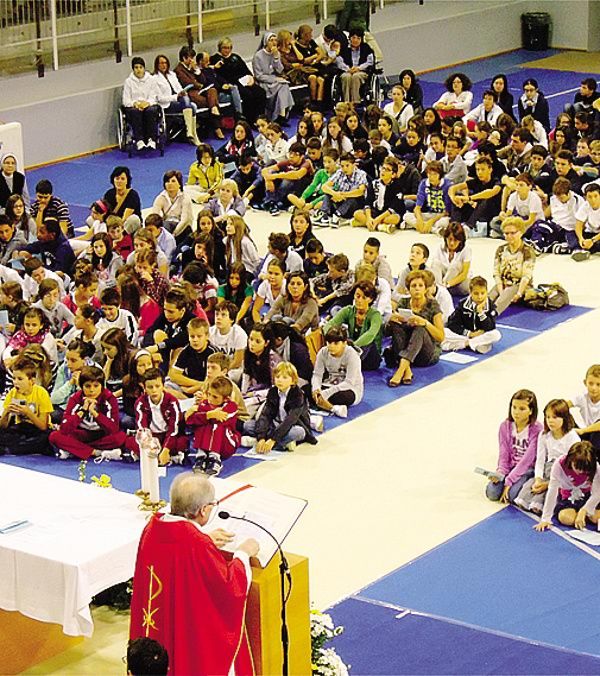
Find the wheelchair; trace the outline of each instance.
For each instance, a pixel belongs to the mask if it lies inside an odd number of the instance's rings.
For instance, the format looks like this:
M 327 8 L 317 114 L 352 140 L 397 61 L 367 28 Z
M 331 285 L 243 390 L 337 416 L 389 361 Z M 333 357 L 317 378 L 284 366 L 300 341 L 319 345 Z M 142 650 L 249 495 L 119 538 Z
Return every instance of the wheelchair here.
M 135 149 L 135 140 L 133 136 L 133 131 L 130 124 L 127 119 L 124 107 L 120 105 L 117 115 L 117 132 L 119 149 L 128 153 L 128 157 L 131 158 Z M 161 106 L 160 109 L 156 133 L 153 138 L 161 157 L 164 156 L 164 151 L 167 140 L 167 123 L 164 111 Z
M 365 107 L 370 104 L 374 104 L 380 107 L 384 99 L 384 93 L 382 88 L 381 79 L 383 76 L 383 68 L 378 62 L 372 69 L 368 71 L 368 77 L 361 86 L 360 93 Z M 338 72 L 331 78 L 329 95 L 333 106 L 337 103 L 343 100 L 343 94 L 341 77 L 342 73 Z

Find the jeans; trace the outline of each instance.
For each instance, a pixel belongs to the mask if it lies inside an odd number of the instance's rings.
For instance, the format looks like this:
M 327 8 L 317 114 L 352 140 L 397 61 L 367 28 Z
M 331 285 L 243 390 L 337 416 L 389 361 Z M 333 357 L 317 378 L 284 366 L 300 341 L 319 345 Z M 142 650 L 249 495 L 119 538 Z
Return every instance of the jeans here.
M 535 475 L 533 469 L 524 473 L 522 477 L 510 487 L 509 494 L 509 500 L 512 504 L 519 494 L 525 483 Z M 489 482 L 486 487 L 486 497 L 492 501 L 499 501 L 505 486 L 505 481 L 503 480 L 497 483 Z
M 290 428 L 290 429 L 286 435 L 282 438 L 280 442 L 275 445 L 274 449 L 281 449 L 286 447 L 291 441 L 298 443 L 302 442 L 306 436 L 305 430 L 301 426 L 295 425 Z M 256 420 L 251 420 L 244 422 L 243 428 L 244 434 L 251 436 L 255 436 L 256 428 Z M 269 427 L 269 438 L 278 425 L 274 421 Z

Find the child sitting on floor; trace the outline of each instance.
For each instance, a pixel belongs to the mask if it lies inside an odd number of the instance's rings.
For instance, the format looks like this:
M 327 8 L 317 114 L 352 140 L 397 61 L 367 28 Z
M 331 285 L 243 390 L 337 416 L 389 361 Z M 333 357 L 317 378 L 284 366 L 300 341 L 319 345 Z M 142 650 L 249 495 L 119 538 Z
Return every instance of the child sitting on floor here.
M 295 450 L 296 444 L 305 441 L 311 444 L 318 443 L 311 431 L 308 405 L 302 391 L 298 386 L 298 376 L 296 368 L 290 362 L 280 362 L 273 371 L 273 378 L 275 385 L 269 389 L 265 404 L 257 420 L 250 420 L 244 424 L 244 433 L 250 436 L 243 438 L 242 445 L 254 446 L 257 453 L 265 454 L 276 448 L 291 451 Z
M 105 381 L 103 372 L 100 368 L 92 366 L 83 366 L 79 376 L 79 390 L 69 398 L 64 416 L 59 428 L 50 434 L 50 443 L 56 447 L 59 459 L 68 459 L 71 454 L 85 460 L 92 456 L 98 457 L 104 460 L 115 460 L 120 459 L 127 435 L 119 428 L 119 416 L 117 399 L 104 385 Z
M 355 349 L 348 345 L 348 336 L 347 329 L 343 326 L 332 326 L 325 334 L 325 346 L 321 348 L 317 354 L 311 385 L 313 400 L 318 407 L 339 417 L 346 418 L 348 414 L 348 406 L 357 404 L 362 400 L 364 385 L 360 357 Z
M 192 406 L 186 413 L 186 421 L 194 430 L 193 448 L 195 452 L 195 458 L 194 471 L 202 471 L 209 475 L 218 475 L 222 468 L 222 461 L 234 454 L 240 442 L 240 434 L 237 430 L 237 406 L 231 397 L 233 387 L 231 381 L 225 377 L 220 376 L 213 379 L 207 389 L 206 398 Z
M 544 531 L 550 527 L 552 517 L 556 516 L 561 524 L 583 530 L 587 520 L 594 524 L 598 523 L 600 512 L 597 508 L 600 501 L 600 471 L 592 445 L 585 440 L 572 445 L 567 454 L 557 459 L 552 468 L 543 511 L 540 521 L 534 528 L 538 531 Z
M 170 387 L 174 388 L 176 397 L 178 391 L 182 393 L 178 398 L 185 398 L 185 396 L 191 396 L 200 390 L 207 376 L 207 365 L 209 357 L 216 351 L 209 343 L 209 323 L 204 319 L 193 317 L 187 326 L 188 338 L 188 343 L 179 353 L 169 370 Z
M 153 436 L 159 440 L 162 449 L 158 459 L 160 465 L 165 465 L 170 462 L 181 465 L 183 463 L 188 443 L 187 438 L 183 432 L 183 416 L 177 398 L 165 390 L 163 376 L 157 368 L 149 368 L 142 378 L 143 393 L 137 400 L 134 407 L 135 411 L 136 428 L 140 430 L 145 428 L 150 430 Z M 128 448 L 139 458 L 140 451 L 136 439 L 130 436 L 127 441 Z
M 502 334 L 495 328 L 497 314 L 494 303 L 488 296 L 487 289 L 487 281 L 482 277 L 476 276 L 471 279 L 469 287 L 470 295 L 461 301 L 448 320 L 445 332 L 445 338 L 442 344 L 442 349 L 446 351 L 464 349 L 468 348 L 482 354 L 488 353 L 492 349 L 492 345 L 500 340 Z
M 29 454 L 49 454 L 48 433 L 50 418 L 53 408 L 49 395 L 45 388 L 36 384 L 37 369 L 35 363 L 24 357 L 17 357 L 12 366 L 13 385 L 6 397 L 0 421 L 0 455 L 11 453 L 16 455 Z
M 502 478 L 495 476 L 491 477 L 486 489 L 488 499 L 505 503 L 514 502 L 524 485 L 533 475 L 533 471 L 537 450 L 538 439 L 542 429 L 542 425 L 537 420 L 538 409 L 536 396 L 532 391 L 525 389 L 520 389 L 511 397 L 508 416 L 501 424 L 499 432 L 499 455 L 497 472 Z
M 515 500 L 515 504 L 525 509 L 541 515 L 546 491 L 548 487 L 551 469 L 557 458 L 567 454 L 572 445 L 580 440 L 579 435 L 574 431 L 575 423 L 569 411 L 568 403 L 561 399 L 552 399 L 544 409 L 544 431 L 539 436 L 534 477 L 526 482 Z

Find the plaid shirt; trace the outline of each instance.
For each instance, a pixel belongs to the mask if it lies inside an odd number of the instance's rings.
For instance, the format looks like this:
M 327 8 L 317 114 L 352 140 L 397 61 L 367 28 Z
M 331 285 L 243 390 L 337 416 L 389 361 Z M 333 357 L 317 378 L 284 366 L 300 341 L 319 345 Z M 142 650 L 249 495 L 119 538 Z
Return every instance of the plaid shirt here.
M 362 169 L 355 168 L 350 176 L 348 176 L 340 169 L 335 172 L 329 180 L 331 181 L 334 189 L 338 192 L 350 192 L 356 189 L 362 185 L 367 185 L 368 181 L 366 173 Z

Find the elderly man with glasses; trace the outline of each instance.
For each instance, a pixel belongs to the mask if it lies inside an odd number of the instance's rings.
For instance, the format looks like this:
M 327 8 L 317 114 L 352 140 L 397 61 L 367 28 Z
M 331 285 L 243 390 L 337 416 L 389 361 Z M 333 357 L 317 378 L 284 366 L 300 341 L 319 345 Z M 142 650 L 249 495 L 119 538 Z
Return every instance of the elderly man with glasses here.
M 133 584 L 134 588 L 131 609 L 130 640 L 146 636 L 159 641 L 167 650 L 172 673 L 201 674 L 253 673 L 251 658 L 245 636 L 244 619 L 247 594 L 251 580 L 249 558 L 258 554 L 259 546 L 257 540 L 247 539 L 239 545 L 230 561 L 218 549 L 233 540 L 234 534 L 218 528 L 207 534 L 200 528 L 210 522 L 212 513 L 218 506 L 213 486 L 204 474 L 188 472 L 176 477 L 170 489 L 170 514 L 157 513 L 145 528 L 140 541 Z

